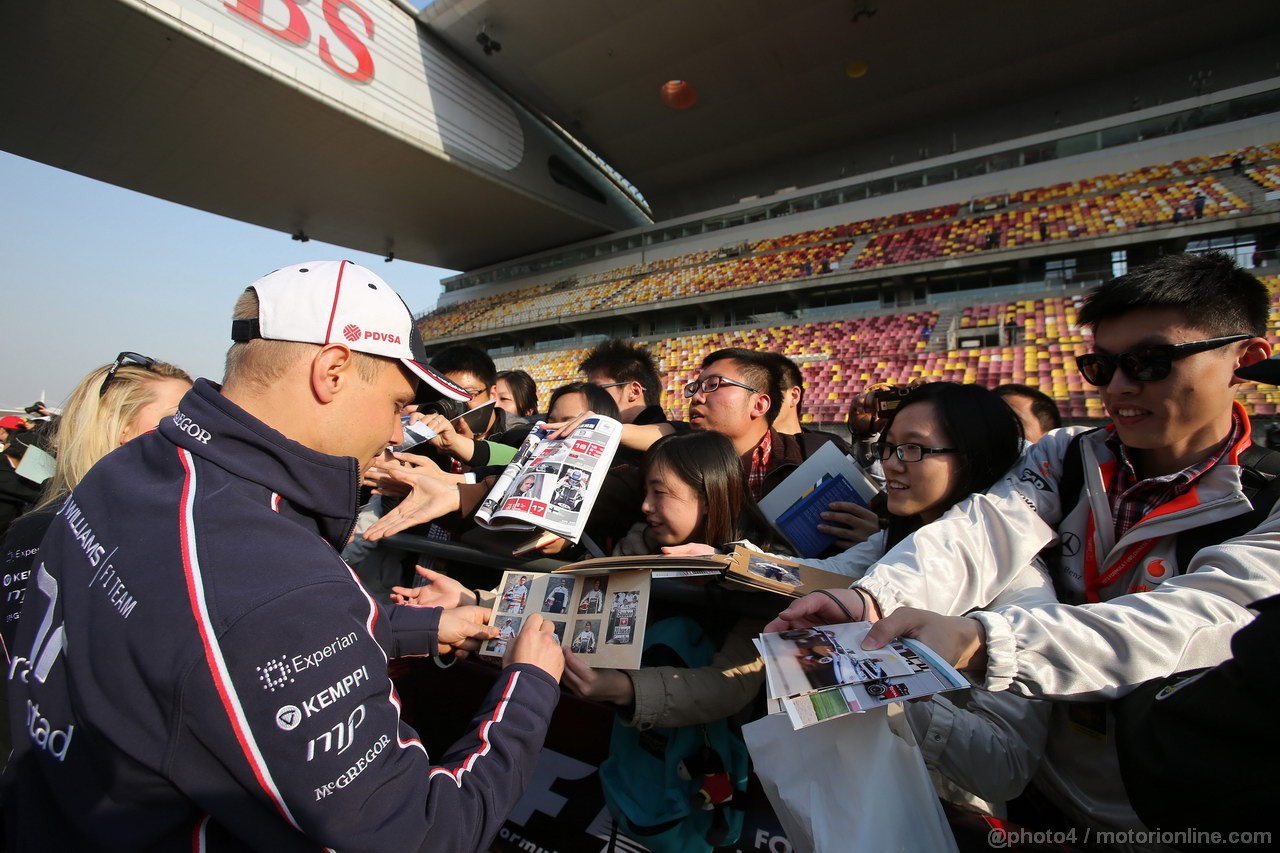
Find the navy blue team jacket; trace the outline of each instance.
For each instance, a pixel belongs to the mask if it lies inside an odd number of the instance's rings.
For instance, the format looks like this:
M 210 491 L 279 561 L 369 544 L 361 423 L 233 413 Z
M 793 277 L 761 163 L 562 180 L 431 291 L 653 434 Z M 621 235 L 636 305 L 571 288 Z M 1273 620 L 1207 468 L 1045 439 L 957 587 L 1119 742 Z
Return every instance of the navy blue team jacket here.
M 463 739 L 433 763 L 414 730 L 400 720 L 398 698 L 386 672 L 387 657 L 433 653 L 440 611 L 432 608 L 382 608 L 366 595 L 338 553 L 354 526 L 359 474 L 356 460 L 318 454 L 282 436 L 222 397 L 217 386 L 201 379 L 185 397 L 176 415 L 102 460 L 67 500 L 45 538 L 28 588 L 8 675 L 14 751 L 3 793 L 11 850 L 471 850 L 486 848 L 530 777 L 560 690 L 552 678 L 534 666 L 506 667 Z

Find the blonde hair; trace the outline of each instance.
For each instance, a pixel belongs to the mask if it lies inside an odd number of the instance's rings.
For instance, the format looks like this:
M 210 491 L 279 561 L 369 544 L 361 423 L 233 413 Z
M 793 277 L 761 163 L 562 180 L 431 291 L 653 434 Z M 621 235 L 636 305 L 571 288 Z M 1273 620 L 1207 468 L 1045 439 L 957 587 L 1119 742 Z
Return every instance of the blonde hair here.
M 120 365 L 103 393 L 102 384 L 113 366 L 109 364 L 97 368 L 81 380 L 66 402 L 48 450 L 56 455 L 55 472 L 45 485 L 39 504 L 43 507 L 63 497 L 76 487 L 93 465 L 118 446 L 124 429 L 135 420 L 141 410 L 155 400 L 155 383 L 175 378 L 191 384 L 191 377 L 179 367 L 158 360 L 147 367 L 131 364 Z
M 234 343 L 227 351 L 224 369 L 223 384 L 241 384 L 255 388 L 260 391 L 267 390 L 271 384 L 283 377 L 288 368 L 305 357 L 310 358 L 321 347 L 317 344 L 256 338 L 248 341 Z M 358 376 L 365 382 L 377 381 L 383 365 L 389 360 L 352 350 L 352 360 Z M 233 321 L 258 319 L 259 313 L 259 299 L 256 291 L 251 287 L 245 290 L 238 299 L 233 310 Z

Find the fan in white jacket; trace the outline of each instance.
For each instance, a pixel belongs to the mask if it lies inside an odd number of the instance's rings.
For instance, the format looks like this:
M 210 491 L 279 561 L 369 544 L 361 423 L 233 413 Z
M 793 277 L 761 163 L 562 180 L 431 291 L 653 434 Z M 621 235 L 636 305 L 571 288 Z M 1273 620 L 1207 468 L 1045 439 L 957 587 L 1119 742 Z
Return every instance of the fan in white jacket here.
M 1240 456 L 1252 445 L 1247 414 L 1233 401 L 1238 371 L 1269 357 L 1267 289 L 1221 254 L 1169 256 L 1105 284 L 1088 299 L 1079 322 L 1094 329 L 1094 352 L 1077 360 L 1086 379 L 1097 386 L 1113 424 L 1080 440 L 1083 486 L 1066 517 L 1061 486 L 1067 449 L 1078 428 L 1053 431 L 1026 452 L 1023 461 L 987 493 L 967 499 L 891 551 L 858 584 L 861 591 L 839 591 L 855 616 L 886 617 L 867 639 L 872 645 L 902 634 L 918 637 L 992 689 L 1073 702 L 1111 699 L 1152 678 L 1219 663 L 1229 657 L 1231 635 L 1254 618 L 1249 605 L 1280 591 L 1280 511 L 1249 521 L 1244 533 L 1202 550 L 1186 565 L 1177 564 L 1177 534 L 1252 512 L 1241 484 Z M 1039 786 L 1077 824 L 1142 829 L 1124 793 L 1104 719 L 1094 735 L 1081 735 L 1079 704 L 1057 706 Z M 1055 540 L 1061 547 L 1060 603 L 1002 607 L 958 618 L 994 599 L 1037 552 Z M 770 630 L 822 619 L 823 603 L 804 599 L 785 610 Z

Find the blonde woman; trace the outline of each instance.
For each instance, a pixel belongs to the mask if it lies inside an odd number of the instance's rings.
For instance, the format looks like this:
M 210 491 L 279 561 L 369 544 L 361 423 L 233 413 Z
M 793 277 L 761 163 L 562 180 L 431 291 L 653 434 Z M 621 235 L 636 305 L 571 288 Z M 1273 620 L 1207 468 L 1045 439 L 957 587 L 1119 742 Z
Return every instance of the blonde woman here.
M 33 510 L 15 521 L 3 538 L 3 576 L 8 585 L 4 590 L 3 624 L 0 628 L 6 659 L 18 622 L 24 596 L 10 594 L 24 589 L 36 552 L 64 497 L 71 492 L 98 460 L 132 439 L 154 428 L 162 418 L 173 414 L 192 382 L 188 374 L 174 365 L 130 352 L 121 352 L 113 363 L 101 366 L 84 377 L 67 400 L 48 450 L 56 455 L 56 467 Z

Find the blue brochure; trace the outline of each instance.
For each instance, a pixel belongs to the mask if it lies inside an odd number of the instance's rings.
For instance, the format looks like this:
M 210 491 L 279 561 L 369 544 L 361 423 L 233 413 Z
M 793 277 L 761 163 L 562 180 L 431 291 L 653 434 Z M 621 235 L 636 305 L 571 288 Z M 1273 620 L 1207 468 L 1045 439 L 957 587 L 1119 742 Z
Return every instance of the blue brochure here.
M 834 542 L 834 538 L 816 529 L 822 522 L 821 515 L 832 501 L 852 502 L 866 508 L 867 502 L 841 473 L 827 476 L 776 519 L 776 525 L 803 557 L 816 557 Z

